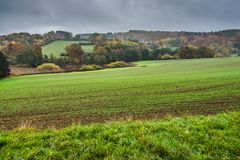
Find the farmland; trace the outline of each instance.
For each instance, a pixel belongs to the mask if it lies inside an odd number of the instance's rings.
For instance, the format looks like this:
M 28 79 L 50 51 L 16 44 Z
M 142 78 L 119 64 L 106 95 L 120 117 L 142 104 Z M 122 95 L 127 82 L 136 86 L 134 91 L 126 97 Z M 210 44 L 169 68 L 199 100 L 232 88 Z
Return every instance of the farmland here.
M 207 114 L 213 114 L 228 111 L 240 111 L 240 76 L 239 72 L 240 66 L 240 58 L 230 58 L 185 60 L 163 61 L 146 61 L 136 62 L 136 67 L 123 68 L 119 69 L 107 69 L 98 71 L 66 73 L 62 74 L 50 74 L 15 77 L 5 79 L 0 81 L 0 126 L 4 129 L 10 129 L 18 126 L 23 122 L 30 122 L 37 127 L 41 128 L 52 127 L 61 128 L 73 123 L 88 123 L 127 119 L 153 119 L 168 116 Z
M 18 1 L 1 0 L 0 5 L 1 28 L 0 37 L 0 160 L 240 160 L 240 32 L 239 9 L 240 1 L 234 0 L 190 1 L 144 0 L 103 0 L 83 1 L 79 0 L 37 1 L 30 0 Z
M 69 45 L 74 44 L 72 43 L 77 43 L 82 42 L 83 44 L 83 41 L 71 41 L 57 40 L 59 41 L 55 41 L 43 46 L 42 48 L 43 54 L 44 55 L 50 56 L 52 54 L 57 57 L 62 53 L 64 53 L 65 52 L 64 48 Z M 81 45 L 82 49 L 86 52 L 92 52 L 94 47 L 94 45 Z

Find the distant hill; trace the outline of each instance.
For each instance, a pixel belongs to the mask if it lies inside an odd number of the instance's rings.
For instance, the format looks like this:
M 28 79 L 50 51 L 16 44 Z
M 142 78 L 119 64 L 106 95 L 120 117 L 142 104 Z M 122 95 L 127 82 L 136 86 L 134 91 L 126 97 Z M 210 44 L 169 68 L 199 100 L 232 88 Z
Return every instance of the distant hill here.
M 216 32 L 211 32 L 207 33 L 203 32 L 172 32 L 152 31 L 151 31 L 132 30 L 128 32 L 118 33 L 113 34 L 113 37 L 119 39 L 126 39 L 140 42 L 145 43 L 153 43 L 157 45 L 157 46 L 168 47 L 174 47 L 189 46 L 204 47 L 208 47 L 213 49 L 217 52 L 221 53 L 225 55 L 232 53 L 238 52 L 240 49 L 240 30 L 228 30 Z
M 235 29 L 231 30 L 227 30 L 215 32 L 178 32 L 156 31 L 130 30 L 129 32 L 109 33 L 103 34 L 106 38 L 111 39 L 115 38 L 120 39 L 137 41 L 141 43 L 152 44 L 156 45 L 156 47 L 164 47 L 177 48 L 183 46 L 208 47 L 213 49 L 217 52 L 227 56 L 228 55 L 234 53 L 238 53 L 240 50 L 240 29 Z M 3 46 L 12 41 L 20 42 L 25 45 L 31 45 L 35 43 L 42 45 L 44 45 L 56 40 L 89 40 L 92 34 L 78 34 L 74 36 L 71 32 L 61 31 L 52 31 L 42 35 L 40 34 L 19 33 L 15 33 L 3 36 L 0 36 L 0 46 Z
M 0 36 L 0 45 L 3 46 L 12 41 L 18 42 L 24 45 L 28 46 L 36 43 L 42 45 L 44 45 L 56 40 L 75 40 L 72 33 L 71 32 L 61 31 L 55 31 L 57 32 L 52 31 L 47 33 L 46 33 L 42 35 L 40 34 L 19 33 L 15 33 L 7 35 Z

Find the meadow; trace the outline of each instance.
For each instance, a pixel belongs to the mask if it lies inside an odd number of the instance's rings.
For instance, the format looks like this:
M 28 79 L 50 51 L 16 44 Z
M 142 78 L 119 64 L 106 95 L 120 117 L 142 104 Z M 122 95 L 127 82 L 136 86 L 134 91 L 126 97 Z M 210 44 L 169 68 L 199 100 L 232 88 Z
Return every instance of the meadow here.
M 96 159 L 139 159 L 154 160 L 159 159 L 174 160 L 178 159 L 185 160 L 199 160 L 206 159 L 210 160 L 229 159 L 236 160 L 240 158 L 240 152 L 239 148 L 240 140 L 240 112 L 233 112 L 226 114 L 222 114 L 211 116 L 201 116 L 177 118 L 154 121 L 138 121 L 116 122 L 103 124 L 81 125 L 76 125 L 60 130 L 51 129 L 43 130 L 37 130 L 33 128 L 26 128 L 22 127 L 11 131 L 0 131 L 0 159 L 22 159 L 26 160 L 39 159 L 54 159 L 58 160 L 65 159 L 71 160 Z
M 81 42 L 82 43 L 86 42 L 84 41 L 71 41 L 57 40 L 59 41 L 54 41 L 46 45 L 42 46 L 42 51 L 44 56 L 45 55 L 50 56 L 51 54 L 55 56 L 56 57 L 58 57 L 60 54 L 65 52 L 64 48 L 67 46 L 68 46 L 74 43 L 78 43 L 77 44 Z M 92 52 L 94 48 L 94 45 L 81 45 L 82 49 L 86 52 Z
M 38 128 L 42 128 L 51 127 L 60 128 L 68 126 L 73 123 L 81 123 L 85 124 L 117 120 L 134 119 L 144 120 L 151 119 L 156 119 L 168 116 L 198 115 L 213 114 L 231 111 L 240 111 L 240 58 L 235 57 L 233 58 L 199 59 L 189 60 L 155 61 L 146 61 L 136 62 L 136 67 L 113 69 L 108 69 L 96 71 L 37 75 L 14 77 L 4 79 L 0 81 L 0 125 L 2 129 L 11 129 L 19 126 L 21 123 L 28 122 Z

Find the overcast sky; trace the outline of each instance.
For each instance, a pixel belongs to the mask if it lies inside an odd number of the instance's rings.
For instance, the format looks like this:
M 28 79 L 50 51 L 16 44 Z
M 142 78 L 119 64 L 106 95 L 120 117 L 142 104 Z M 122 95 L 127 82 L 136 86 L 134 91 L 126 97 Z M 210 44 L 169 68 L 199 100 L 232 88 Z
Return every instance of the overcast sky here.
M 0 35 L 17 32 L 44 33 L 53 30 L 66 30 L 75 33 L 100 32 L 112 32 L 127 31 L 133 29 L 149 30 L 172 31 L 212 31 L 226 29 L 240 29 L 240 0 L 0 0 Z

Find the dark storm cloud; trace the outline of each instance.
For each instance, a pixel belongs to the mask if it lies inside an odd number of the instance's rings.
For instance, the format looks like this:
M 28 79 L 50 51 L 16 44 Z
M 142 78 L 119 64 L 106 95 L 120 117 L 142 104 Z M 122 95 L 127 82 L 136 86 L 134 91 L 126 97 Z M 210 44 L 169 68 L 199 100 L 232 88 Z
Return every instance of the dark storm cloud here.
M 240 0 L 0 0 L 0 34 L 5 34 L 13 32 L 20 32 L 43 33 L 52 30 L 67 30 L 75 33 L 90 32 L 125 31 L 132 29 L 157 30 L 170 30 L 205 31 L 218 30 L 232 28 L 239 28 L 240 24 L 240 11 L 238 8 L 240 4 Z

